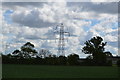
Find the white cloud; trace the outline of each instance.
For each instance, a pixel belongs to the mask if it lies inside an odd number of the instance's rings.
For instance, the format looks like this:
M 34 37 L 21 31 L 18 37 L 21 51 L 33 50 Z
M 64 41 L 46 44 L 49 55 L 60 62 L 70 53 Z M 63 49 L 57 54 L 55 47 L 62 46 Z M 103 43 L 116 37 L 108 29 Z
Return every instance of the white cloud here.
M 91 2 L 119 2 L 119 0 L 91 0 Z
M 104 37 L 105 41 L 117 42 L 118 40 L 118 36 L 114 36 L 107 34 L 109 35 L 105 35 Z
M 67 42 L 65 43 L 67 50 L 66 49 L 66 54 L 75 53 L 79 54 L 81 58 L 82 57 L 85 57 L 85 54 L 81 52 L 81 50 L 85 41 L 90 39 L 94 36 L 98 36 L 98 35 L 103 37 L 105 41 L 107 41 L 109 44 L 107 51 L 108 50 L 115 52 L 116 55 L 117 53 L 117 47 L 113 45 L 117 43 L 117 24 L 116 26 L 114 25 L 113 27 L 112 23 L 115 24 L 113 23 L 117 22 L 117 16 L 115 12 L 114 15 L 110 12 L 111 10 L 105 12 L 105 14 L 101 7 L 101 12 L 98 14 L 97 10 L 94 10 L 95 5 L 100 5 L 98 4 L 89 3 L 88 2 L 89 6 L 87 6 L 84 4 L 85 7 L 83 8 L 78 2 L 79 6 L 71 5 L 70 7 L 66 2 L 58 3 L 53 2 L 55 3 L 53 3 L 44 3 L 39 6 L 34 4 L 23 4 L 21 7 L 21 5 L 17 3 L 12 5 L 5 5 L 5 9 L 3 10 L 13 10 L 13 12 L 11 18 L 13 19 L 13 23 L 11 24 L 6 23 L 6 22 L 7 21 L 3 22 L 3 35 L 5 42 L 5 43 L 11 40 L 14 43 L 11 43 L 11 48 L 12 50 L 16 48 L 18 48 L 26 42 L 30 41 L 31 42 L 35 45 L 38 50 L 41 48 L 50 48 L 50 49 L 53 53 L 57 53 L 58 46 L 58 42 L 55 43 L 55 38 L 53 34 L 53 29 L 56 25 L 57 24 L 63 22 L 65 27 L 65 31 L 69 31 L 71 35 L 68 39 L 68 44 Z M 97 20 L 101 22 L 96 23 L 92 26 L 90 25 L 94 23 L 90 20 Z M 115 43 L 110 43 L 110 42 L 114 42 Z M 14 23 L 18 23 L 17 25 Z M 91 8 L 87 8 L 90 7 L 91 5 Z M 110 49 L 115 48 L 112 50 Z M 67 37 L 69 36 L 64 36 Z M 45 39 L 40 39 L 43 38 Z
M 45 27 L 48 26 L 46 27 L 53 25 L 54 24 L 52 20 L 53 19 L 48 16 L 44 16 L 43 14 L 45 13 L 41 14 L 38 9 L 33 9 L 35 10 L 27 10 L 29 11 L 25 10 L 24 10 L 20 12 L 17 11 L 12 14 L 12 18 L 13 22 L 20 24 L 22 26 L 36 27 L 39 27 L 37 28 L 41 27 Z
M 106 51 L 111 51 L 111 52 L 113 56 L 120 54 L 118 52 L 118 48 L 117 47 L 113 47 L 113 46 L 108 45 L 105 47 Z

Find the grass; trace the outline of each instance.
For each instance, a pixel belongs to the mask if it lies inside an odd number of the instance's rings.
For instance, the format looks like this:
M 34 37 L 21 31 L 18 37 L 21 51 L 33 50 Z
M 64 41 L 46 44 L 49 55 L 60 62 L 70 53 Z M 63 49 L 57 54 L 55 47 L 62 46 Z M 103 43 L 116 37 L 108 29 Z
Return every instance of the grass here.
M 23 65 L 7 64 L 3 64 L 2 67 L 3 65 L 2 70 L 3 70 L 2 77 L 5 78 L 117 78 L 118 76 L 118 67 L 97 67 L 93 66 L 95 67 L 91 66 L 93 67 L 85 66 L 55 66 L 39 65 Z

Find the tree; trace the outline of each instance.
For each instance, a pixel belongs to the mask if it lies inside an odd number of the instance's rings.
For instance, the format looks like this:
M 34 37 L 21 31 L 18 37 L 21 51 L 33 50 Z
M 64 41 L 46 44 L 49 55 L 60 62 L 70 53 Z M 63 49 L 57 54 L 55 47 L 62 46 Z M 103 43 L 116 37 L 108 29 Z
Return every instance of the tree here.
M 19 50 L 15 50 L 12 54 L 16 54 L 16 55 L 20 53 L 20 51 Z
M 31 57 L 36 55 L 37 53 L 38 52 L 34 49 L 34 45 L 29 42 L 28 42 L 22 46 L 21 49 L 22 56 L 25 58 L 31 58 Z
M 14 50 L 12 54 L 13 58 L 18 58 L 16 59 L 21 58 L 23 57 L 20 50 L 15 50 L 15 52 Z
M 79 55 L 72 53 L 74 54 L 70 54 L 68 57 L 68 61 L 67 59 L 69 65 L 77 65 L 77 63 L 78 65 Z
M 120 60 L 117 61 L 117 66 L 120 67 Z
M 58 57 L 58 64 L 61 65 L 66 65 L 67 61 L 67 57 L 61 55 L 61 56 Z
M 108 51 L 106 52 L 104 52 L 107 57 L 113 57 L 112 53 Z
M 112 60 L 109 59 L 113 57 L 113 56 L 111 52 L 107 51 L 108 52 L 104 52 L 106 56 L 107 61 L 107 65 L 112 66 Z
M 106 54 L 104 53 L 105 49 L 106 48 L 104 48 L 107 42 L 103 42 L 103 39 L 101 37 L 97 36 L 95 37 L 94 37 L 89 40 L 85 42 L 85 46 L 83 47 L 82 52 L 84 52 L 86 54 L 92 54 L 93 58 L 93 59 L 95 62 L 96 63 L 101 64 L 106 62 Z
M 88 60 L 93 59 L 93 56 L 92 55 L 88 55 L 86 58 L 86 59 L 90 59 Z

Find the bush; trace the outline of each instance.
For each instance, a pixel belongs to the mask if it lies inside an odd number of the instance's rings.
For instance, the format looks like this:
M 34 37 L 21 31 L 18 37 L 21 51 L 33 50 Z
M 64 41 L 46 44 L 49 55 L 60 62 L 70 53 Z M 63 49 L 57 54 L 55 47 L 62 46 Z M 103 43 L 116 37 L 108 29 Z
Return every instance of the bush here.
M 110 61 L 107 61 L 106 66 L 112 66 L 112 60 L 108 60 Z
M 117 66 L 120 67 L 120 60 L 117 61 Z

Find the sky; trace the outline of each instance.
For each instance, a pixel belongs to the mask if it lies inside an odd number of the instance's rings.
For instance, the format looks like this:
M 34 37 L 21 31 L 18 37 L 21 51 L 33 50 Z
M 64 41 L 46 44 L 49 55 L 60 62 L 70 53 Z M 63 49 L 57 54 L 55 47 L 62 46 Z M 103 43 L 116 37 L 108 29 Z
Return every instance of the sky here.
M 88 56 L 86 55 L 81 51 L 84 46 L 84 42 L 91 39 L 92 37 L 96 36 L 100 36 L 103 38 L 104 42 L 108 42 L 105 48 L 105 51 L 110 51 L 114 55 L 119 55 L 118 50 L 118 5 L 117 0 L 112 0 L 112 2 L 108 2 L 111 0 L 102 0 L 102 2 L 99 2 L 99 0 L 86 0 L 86 2 L 82 2 L 80 1 L 74 2 L 66 0 L 61 0 L 61 2 L 54 1 L 50 0 L 45 2 L 29 2 L 33 0 L 31 0 L 27 2 L 11 2 L 8 0 L 2 2 L 2 6 L 0 8 L 2 9 L 0 13 L 1 13 L 0 17 L 2 20 L 0 25 L 1 29 L 0 37 L 2 37 L 0 47 L 0 52 L 9 53 L 13 52 L 16 49 L 20 49 L 21 46 L 27 42 L 30 42 L 34 44 L 37 51 L 40 51 L 40 49 L 47 49 L 51 51 L 52 53 L 57 55 L 58 43 L 58 38 L 59 38 L 58 34 L 54 34 L 56 26 L 61 24 L 62 23 L 63 23 L 65 31 L 69 32 L 71 36 L 65 35 L 65 55 L 68 55 L 72 53 L 77 53 L 80 57 L 84 57 Z

